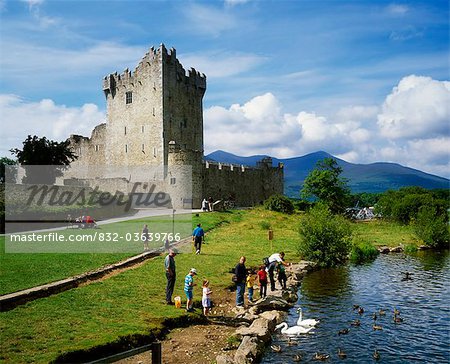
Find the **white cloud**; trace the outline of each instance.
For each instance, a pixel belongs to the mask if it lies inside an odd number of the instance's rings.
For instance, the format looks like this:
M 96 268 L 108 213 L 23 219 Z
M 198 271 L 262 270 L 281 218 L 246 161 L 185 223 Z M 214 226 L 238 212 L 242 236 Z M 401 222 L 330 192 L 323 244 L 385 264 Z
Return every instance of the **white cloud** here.
M 378 123 L 382 135 L 391 139 L 412 138 L 416 138 L 420 139 L 448 135 L 449 130 L 450 110 L 450 82 L 433 80 L 432 78 L 412 75 L 403 78 L 399 83 L 387 97 L 382 107 L 382 113 L 378 115 Z
M 3 45 L 4 52 L 0 58 L 0 67 L 2 79 L 19 88 L 28 87 L 45 87 L 59 83 L 62 87 L 67 88 L 67 80 L 73 81 L 74 74 L 78 77 L 88 74 L 95 75 L 97 82 L 99 73 L 122 71 L 116 69 L 117 65 L 133 68 L 145 52 L 144 47 L 134 46 L 125 46 L 120 44 L 108 42 L 98 43 L 90 47 L 78 49 L 62 49 L 49 46 L 47 47 L 29 43 L 22 43 L 11 40 Z
M 255 154 L 269 154 L 279 157 L 292 157 L 319 150 L 326 150 L 331 153 L 337 154 L 351 150 L 355 143 L 367 142 L 370 134 L 355 121 L 346 121 L 335 123 L 328 121 L 326 117 L 302 111 L 295 115 L 282 112 L 282 106 L 276 97 L 270 93 L 255 97 L 243 105 L 234 104 L 227 109 L 215 106 L 205 110 L 205 147 L 208 152 L 218 149 L 223 149 L 234 153 L 246 155 Z
M 230 13 L 223 9 L 192 3 L 182 10 L 189 24 L 188 31 L 210 36 L 217 37 L 225 31 L 235 28 L 237 25 L 237 19 Z
M 406 5 L 402 4 L 390 4 L 386 9 L 389 14 L 396 16 L 402 16 L 409 12 L 410 8 Z
M 224 2 L 226 6 L 233 6 L 241 4 L 244 4 L 250 1 L 251 0 L 225 0 Z
M 95 104 L 85 104 L 80 107 L 68 107 L 64 105 L 58 105 L 49 99 L 44 99 L 38 102 L 31 102 L 21 99 L 20 96 L 4 94 L 0 96 L 0 115 L 2 115 L 2 145 L 0 149 L 1 156 L 10 156 L 9 149 L 21 146 L 22 141 L 25 140 L 28 134 L 32 135 L 45 136 L 50 139 L 59 141 L 66 140 L 72 134 L 90 135 L 94 127 L 105 120 L 105 115 Z
M 243 105 L 235 104 L 227 108 L 215 106 L 205 109 L 205 147 L 206 153 L 221 149 L 240 155 L 267 154 L 282 158 L 298 156 L 321 150 L 353 163 L 371 163 L 379 161 L 393 162 L 438 175 L 449 177 L 450 135 L 448 130 L 450 117 L 448 109 L 450 104 L 448 82 L 437 81 L 427 77 L 409 76 L 402 79 L 392 93 L 387 96 L 382 106 L 371 105 L 367 106 L 356 105 L 343 107 L 332 116 L 324 116 L 314 112 L 300 111 L 296 113 L 285 113 L 279 100 L 271 92 L 255 97 Z
M 177 57 L 186 69 L 193 67 L 199 71 L 206 74 L 208 78 L 219 78 L 233 76 L 250 70 L 251 69 L 264 62 L 266 58 L 258 55 L 238 52 L 230 52 L 218 51 L 203 53 L 201 55 L 193 54 L 182 54 Z
M 44 2 L 44 0 L 20 0 L 23 2 L 27 4 L 30 10 L 31 10 L 35 7 L 42 5 Z

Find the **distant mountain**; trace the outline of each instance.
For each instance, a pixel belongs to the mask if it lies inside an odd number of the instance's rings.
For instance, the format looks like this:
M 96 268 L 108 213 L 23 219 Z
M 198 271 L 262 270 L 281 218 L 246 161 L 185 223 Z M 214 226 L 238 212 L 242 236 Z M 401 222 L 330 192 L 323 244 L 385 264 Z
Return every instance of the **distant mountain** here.
M 334 158 L 343 170 L 342 176 L 349 180 L 348 184 L 353 193 L 370 192 L 383 192 L 390 189 L 395 190 L 405 186 L 420 186 L 427 189 L 446 188 L 450 188 L 450 180 L 445 178 L 433 175 L 397 164 L 393 163 L 380 162 L 369 164 L 354 164 L 335 157 L 323 151 L 319 151 L 304 156 L 284 159 L 273 158 L 274 165 L 280 162 L 284 164 L 285 186 L 285 194 L 291 197 L 298 197 L 304 180 L 307 176 L 315 167 L 318 161 L 328 157 Z M 237 156 L 233 154 L 219 150 L 205 156 L 206 160 L 228 163 L 255 166 L 257 162 L 268 155 L 258 155 L 246 157 Z

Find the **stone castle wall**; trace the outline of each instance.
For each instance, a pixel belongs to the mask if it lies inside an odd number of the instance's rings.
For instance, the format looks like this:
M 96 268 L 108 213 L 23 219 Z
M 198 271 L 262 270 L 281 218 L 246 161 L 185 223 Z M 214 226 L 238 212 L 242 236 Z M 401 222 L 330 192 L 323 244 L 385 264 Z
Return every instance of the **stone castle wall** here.
M 282 166 L 272 167 L 271 160 L 257 167 L 247 167 L 239 165 L 205 162 L 203 166 L 203 198 L 212 197 L 214 201 L 221 200 L 234 200 L 238 206 L 253 206 L 261 203 L 270 196 L 274 194 L 283 194 L 284 178 L 284 171 Z
M 236 168 L 232 166 L 207 164 L 203 163 L 203 111 L 202 102 L 206 89 L 206 76 L 192 68 L 187 73 L 176 57 L 176 52 L 173 48 L 168 52 L 163 44 L 157 49 L 151 48 L 141 60 L 133 73 L 127 69 L 121 74 L 116 73 L 106 76 L 102 82 L 107 105 L 107 123 L 98 125 L 94 130 L 90 138 L 74 135 L 70 137 L 72 148 L 79 157 L 63 177 L 71 179 L 69 183 L 82 185 L 102 185 L 103 190 L 122 188 L 129 193 L 131 183 L 140 182 L 156 185 L 162 190 L 170 194 L 175 207 L 184 207 L 188 204 L 196 208 L 200 207 L 202 199 L 208 196 L 223 198 L 233 196 L 238 204 L 242 206 L 257 204 L 274 193 L 283 193 L 283 170 L 264 163 L 255 168 Z M 130 170 L 133 165 L 141 168 Z M 155 173 L 155 168 L 161 171 Z

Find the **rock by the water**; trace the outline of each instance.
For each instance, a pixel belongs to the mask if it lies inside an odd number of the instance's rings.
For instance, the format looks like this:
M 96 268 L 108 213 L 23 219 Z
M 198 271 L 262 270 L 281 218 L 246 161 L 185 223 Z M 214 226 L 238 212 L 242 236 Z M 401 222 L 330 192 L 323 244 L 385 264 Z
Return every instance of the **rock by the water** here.
M 282 298 L 288 302 L 293 303 L 297 302 L 298 298 L 297 294 L 294 292 L 290 290 L 283 290 L 282 294 Z
M 244 337 L 240 345 L 235 354 L 234 361 L 240 364 L 249 364 L 258 362 L 261 358 L 265 347 L 264 342 L 256 337 L 250 336 L 244 336 Z
M 269 342 L 271 339 L 271 330 L 275 329 L 272 322 L 266 319 L 261 317 L 253 321 L 250 327 L 242 327 L 236 330 L 235 334 L 238 338 L 246 336 L 258 337 L 257 338 L 265 343 Z
M 403 252 L 403 248 L 401 246 L 397 246 L 399 247 L 390 248 L 390 252 L 398 253 Z
M 228 356 L 230 355 L 221 354 L 216 357 L 216 363 L 219 364 L 235 364 L 235 363 L 232 357 Z
M 252 308 L 255 312 L 257 314 L 261 312 L 274 310 L 287 311 L 294 306 L 282 298 L 278 297 L 270 296 L 268 296 L 262 300 Z

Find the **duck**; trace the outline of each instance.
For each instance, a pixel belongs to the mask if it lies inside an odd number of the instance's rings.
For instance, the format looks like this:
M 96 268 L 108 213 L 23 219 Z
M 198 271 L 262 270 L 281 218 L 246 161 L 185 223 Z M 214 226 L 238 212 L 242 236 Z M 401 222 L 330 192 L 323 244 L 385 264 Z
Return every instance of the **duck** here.
M 280 353 L 282 350 L 280 345 L 271 345 L 271 349 L 275 352 L 276 352 Z
M 399 315 L 400 313 L 401 312 L 397 309 L 395 307 L 393 313 L 394 311 L 394 315 Z
M 302 326 L 296 326 L 288 327 L 288 323 L 284 322 L 275 327 L 275 330 L 281 328 L 281 332 L 282 334 L 291 335 L 298 335 L 305 334 L 311 331 L 314 327 L 307 328 Z
M 379 352 L 375 349 L 373 355 L 372 355 L 375 360 L 379 360 L 381 356 L 380 356 Z
M 404 278 L 403 276 L 402 281 L 411 280 L 412 280 L 412 277 L 413 273 L 409 272 L 402 272 L 403 275 L 404 273 Z
M 299 354 L 295 354 L 293 358 L 293 361 L 296 362 L 300 362 L 302 360 L 302 356 Z
M 344 335 L 349 333 L 350 329 L 347 328 L 339 330 L 338 335 Z
M 352 326 L 358 327 L 362 324 L 361 323 L 359 319 L 357 319 L 352 322 L 351 323 Z
M 403 322 L 403 319 L 400 317 L 396 315 L 394 315 L 393 319 L 394 323 L 399 323 Z
M 328 359 L 331 356 L 328 354 L 323 354 L 316 352 L 314 355 L 313 360 L 319 360 L 323 361 Z
M 309 327 L 313 327 L 317 325 L 320 321 L 319 320 L 311 319 L 307 319 L 303 320 L 302 317 L 302 310 L 300 307 L 297 309 L 297 313 L 299 313 L 299 317 L 297 321 L 297 326 Z
M 386 313 L 386 311 L 380 308 L 378 313 L 379 313 L 380 316 L 384 316 Z
M 293 346 L 298 345 L 298 342 L 291 339 L 291 337 L 288 337 L 288 342 L 286 343 L 290 346 Z
M 375 325 L 375 324 L 371 327 L 373 327 L 373 330 L 382 330 L 382 326 L 380 325 Z
M 362 315 L 364 312 L 364 308 L 363 307 L 359 307 L 358 310 L 358 314 Z
M 356 304 L 353 305 L 353 310 L 355 310 L 359 309 L 360 306 Z
M 375 313 L 373 313 L 372 317 L 375 322 L 377 319 L 377 314 Z
M 337 355 L 342 359 L 346 358 L 347 356 L 347 355 L 344 351 L 339 348 L 338 349 Z

